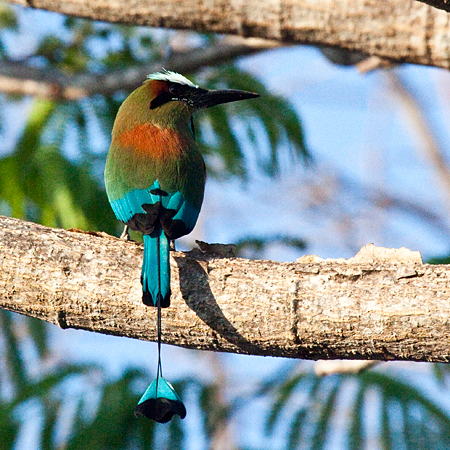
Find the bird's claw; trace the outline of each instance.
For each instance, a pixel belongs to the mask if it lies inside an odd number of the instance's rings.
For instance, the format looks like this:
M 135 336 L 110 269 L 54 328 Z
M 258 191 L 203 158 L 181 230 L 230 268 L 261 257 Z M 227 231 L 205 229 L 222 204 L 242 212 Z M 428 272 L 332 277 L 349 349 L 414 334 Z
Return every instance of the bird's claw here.
M 128 242 L 129 241 L 131 240 L 129 233 L 129 230 L 128 225 L 125 225 L 124 229 L 121 235 L 120 234 L 120 239 Z

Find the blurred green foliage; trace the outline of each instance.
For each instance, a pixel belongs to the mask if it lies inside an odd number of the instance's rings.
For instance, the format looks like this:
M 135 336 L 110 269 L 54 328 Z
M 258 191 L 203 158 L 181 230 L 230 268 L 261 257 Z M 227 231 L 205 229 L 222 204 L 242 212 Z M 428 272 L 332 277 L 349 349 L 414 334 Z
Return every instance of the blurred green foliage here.
M 223 396 L 224 385 L 186 379 L 174 384 L 178 393 L 190 399 L 186 406 L 198 411 L 198 438 L 208 448 L 227 425 L 263 399 L 269 405 L 267 411 L 256 410 L 247 420 L 254 421 L 266 419 L 266 437 L 277 436 L 278 448 L 331 449 L 334 435 L 340 435 L 344 444 L 339 448 L 364 449 L 375 439 L 377 448 L 392 449 L 450 448 L 450 415 L 415 387 L 384 370 L 371 370 L 358 375 L 336 375 L 320 379 L 300 364 L 287 364 L 284 371 L 252 385 L 245 396 L 228 388 L 227 396 Z M 22 432 L 30 421 L 40 420 L 34 449 L 108 449 L 193 448 L 186 441 L 186 423 L 174 418 L 166 427 L 133 418 L 132 412 L 150 376 L 131 367 L 117 379 L 109 380 L 103 367 L 85 364 L 71 364 L 54 356 L 49 345 L 49 327 L 43 322 L 0 311 L 0 340 L 2 363 L 0 367 L 0 449 L 17 449 L 23 439 Z M 72 102 L 43 99 L 24 99 L 16 95 L 0 95 L 1 125 L 14 105 L 26 113 L 22 128 L 10 148 L 3 147 L 0 156 L 0 213 L 56 227 L 74 227 L 116 233 L 119 227 L 108 204 L 103 187 L 102 172 L 114 117 L 127 92 L 119 90 L 111 94 L 98 94 Z M 252 162 L 266 175 L 275 176 L 279 173 L 281 156 L 304 161 L 308 158 L 300 119 L 288 100 L 270 93 L 261 82 L 234 63 L 188 75 L 197 83 L 210 88 L 233 88 L 255 91 L 262 95 L 261 101 L 242 102 L 212 109 L 196 118 L 197 135 L 211 175 L 221 179 L 232 177 L 248 180 Z M 96 23 L 72 18 L 65 18 L 58 26 L 58 34 L 49 26 L 29 36 L 29 54 L 16 56 L 10 40 L 22 38 L 26 31 L 20 19 L 26 12 L 0 4 L 0 62 L 19 62 L 24 68 L 43 67 L 57 81 L 75 74 L 94 76 L 162 61 L 166 55 L 171 32 Z M 275 243 L 303 248 L 306 243 L 292 236 L 245 237 L 238 243 L 239 251 L 252 251 L 256 257 L 267 246 Z M 434 364 L 435 381 L 447 392 L 448 367 Z M 220 38 L 205 35 L 199 38 L 205 46 L 212 45 Z M 72 386 L 82 385 L 81 393 Z
M 272 392 L 271 399 L 272 403 L 266 425 L 267 433 L 272 433 L 281 424 L 287 427 L 287 449 L 327 449 L 336 431 L 336 421 L 339 421 L 339 433 L 344 436 L 347 444 L 344 448 L 353 449 L 367 448 L 368 441 L 376 442 L 376 448 L 389 449 L 405 448 L 409 449 L 450 448 L 450 414 L 443 408 L 432 401 L 417 388 L 393 377 L 385 370 L 366 370 L 359 374 L 337 374 L 324 377 L 319 377 L 308 371 L 288 375 L 285 380 L 270 380 L 262 390 Z M 306 400 L 298 401 L 300 394 L 306 395 Z M 448 377 L 448 369 L 444 368 L 446 374 L 444 378 Z

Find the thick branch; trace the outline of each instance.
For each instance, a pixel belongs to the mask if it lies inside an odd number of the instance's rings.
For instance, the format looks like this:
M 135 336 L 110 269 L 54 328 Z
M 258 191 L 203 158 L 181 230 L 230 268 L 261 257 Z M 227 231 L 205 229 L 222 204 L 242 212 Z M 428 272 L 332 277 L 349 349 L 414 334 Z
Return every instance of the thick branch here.
M 450 41 L 448 37 L 450 30 L 449 20 L 446 12 L 436 9 L 417 1 L 391 0 L 376 1 L 354 0 L 331 0 L 323 3 L 312 0 L 295 0 L 291 1 L 275 0 L 266 1 L 252 0 L 225 0 L 212 2 L 193 0 L 164 0 L 155 2 L 146 0 L 123 1 L 85 0 L 9 0 L 9 2 L 97 20 L 178 29 L 187 29 L 200 32 L 234 34 L 246 37 L 254 37 L 277 40 L 284 43 L 307 44 L 338 47 L 403 62 L 450 68 Z
M 221 258 L 196 252 L 187 253 L 173 252 L 171 257 L 172 277 L 172 307 L 163 310 L 163 338 L 166 343 L 192 348 L 250 354 L 306 358 L 336 358 L 432 361 L 449 361 L 450 350 L 449 317 L 450 267 L 423 265 L 417 252 L 384 249 L 368 246 L 351 260 L 322 260 L 316 257 L 304 257 L 297 263 L 282 263 Z M 0 307 L 49 321 L 63 328 L 77 328 L 147 340 L 156 340 L 156 310 L 141 303 L 140 269 L 142 253 L 141 245 L 107 236 L 47 228 L 40 225 L 2 217 L 0 221 L 1 293 Z

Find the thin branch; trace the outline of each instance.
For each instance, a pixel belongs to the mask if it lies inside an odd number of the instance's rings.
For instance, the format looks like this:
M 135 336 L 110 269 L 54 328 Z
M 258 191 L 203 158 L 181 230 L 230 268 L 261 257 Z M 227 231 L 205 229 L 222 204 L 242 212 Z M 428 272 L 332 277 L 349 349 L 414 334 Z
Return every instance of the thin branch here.
M 399 211 L 403 214 L 408 214 L 412 217 L 420 220 L 426 223 L 428 227 L 433 228 L 443 236 L 450 236 L 450 228 L 446 220 L 446 214 L 439 214 L 434 211 L 431 206 L 422 204 L 415 199 L 409 199 L 401 196 L 395 195 L 387 190 L 369 184 L 359 183 L 352 180 L 342 174 L 337 174 L 336 176 L 341 185 L 351 193 L 357 195 L 358 200 L 365 200 L 370 204 L 380 208 Z
M 450 361 L 450 336 L 448 332 L 450 273 L 449 266 L 422 265 L 420 254 L 405 249 L 395 250 L 367 246 L 351 260 L 322 260 L 315 256 L 302 257 L 297 263 L 282 263 L 218 257 L 195 251 L 189 253 L 171 252 L 173 304 L 163 311 L 163 335 L 166 343 L 191 348 L 218 351 L 312 359 L 376 359 L 383 360 Z M 76 328 L 146 340 L 156 340 L 156 310 L 142 304 L 140 278 L 142 246 L 133 242 L 125 242 L 107 235 L 53 229 L 15 219 L 0 217 L 1 298 L 0 307 L 46 320 L 65 328 Z
M 387 80 L 391 90 L 395 95 L 399 105 L 406 119 L 406 123 L 411 133 L 416 139 L 418 143 L 418 149 L 426 158 L 432 166 L 442 187 L 442 191 L 444 195 L 444 203 L 449 214 L 450 212 L 450 168 L 431 130 L 431 128 L 424 115 L 418 103 L 411 93 L 406 87 L 399 76 L 391 71 L 382 72 Z
M 17 94 L 31 95 L 62 100 L 74 100 L 95 94 L 110 94 L 120 90 L 130 91 L 138 87 L 149 73 L 159 71 L 162 67 L 182 73 L 190 73 L 206 66 L 212 66 L 232 60 L 239 57 L 278 47 L 279 42 L 254 38 L 248 39 L 237 37 L 228 37 L 209 47 L 192 49 L 172 53 L 167 59 L 159 62 L 110 72 L 104 75 L 85 74 L 68 77 L 54 69 L 30 67 L 19 62 L 0 61 L 0 91 Z

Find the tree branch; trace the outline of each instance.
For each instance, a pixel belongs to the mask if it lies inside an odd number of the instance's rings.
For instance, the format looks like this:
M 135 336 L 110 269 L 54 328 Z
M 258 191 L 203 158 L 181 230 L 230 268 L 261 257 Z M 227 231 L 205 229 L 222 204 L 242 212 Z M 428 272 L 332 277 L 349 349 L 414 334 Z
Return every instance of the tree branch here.
M 0 91 L 15 94 L 30 95 L 61 100 L 75 100 L 95 94 L 110 94 L 120 90 L 132 91 L 139 86 L 149 73 L 159 71 L 162 67 L 182 73 L 188 73 L 193 72 L 203 67 L 215 65 L 229 61 L 239 57 L 278 47 L 280 42 L 254 38 L 248 39 L 230 36 L 207 48 L 192 49 L 176 52 L 172 52 L 168 58 L 160 62 L 113 71 L 103 75 L 85 74 L 68 76 L 54 69 L 30 67 L 19 62 L 0 61 Z
M 233 0 L 215 2 L 166 0 L 155 2 L 136 0 L 132 2 L 93 0 L 87 2 L 83 0 L 9 0 L 10 3 L 55 11 L 60 13 L 104 21 L 178 29 L 187 29 L 199 32 L 233 34 L 245 37 L 254 37 L 277 40 L 283 43 L 338 47 L 390 59 L 399 63 L 404 62 L 450 68 L 449 43 L 444 37 L 449 34 L 450 28 L 447 13 L 417 1 L 391 0 L 378 1 L 350 0 L 334 0 L 324 3 L 308 0 L 296 0 L 287 2 L 280 0 L 265 1 L 249 0 L 245 2 Z
M 405 249 L 397 250 L 381 249 L 368 245 L 351 260 L 323 260 L 314 256 L 303 257 L 296 263 L 282 263 L 218 257 L 195 251 L 189 253 L 173 252 L 171 256 L 172 278 L 172 307 L 163 310 L 163 338 L 165 343 L 191 348 L 229 352 L 313 359 L 365 359 L 431 361 L 449 361 L 450 337 L 448 330 L 450 307 L 448 300 L 450 287 L 450 267 L 423 265 L 419 254 Z M 156 340 L 156 310 L 141 303 L 140 273 L 142 246 L 133 242 L 125 242 L 105 234 L 76 232 L 49 228 L 15 219 L 0 217 L 1 296 L 0 307 L 58 324 L 62 328 L 76 328 L 146 340 Z

